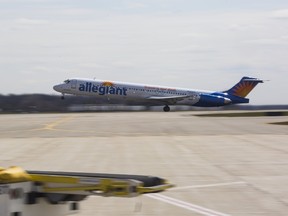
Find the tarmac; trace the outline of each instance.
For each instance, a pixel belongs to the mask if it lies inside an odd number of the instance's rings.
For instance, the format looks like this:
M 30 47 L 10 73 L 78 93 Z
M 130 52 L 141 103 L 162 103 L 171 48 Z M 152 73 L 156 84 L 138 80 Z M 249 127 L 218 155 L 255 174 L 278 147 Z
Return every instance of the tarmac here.
M 206 112 L 124 112 L 116 113 L 44 114 L 32 114 L 0 115 L 0 149 L 1 153 L 0 166 L 5 167 L 16 165 L 28 170 L 88 172 L 152 175 L 162 177 L 167 179 L 177 186 L 162 193 L 149 194 L 133 198 L 111 198 L 92 196 L 81 203 L 81 211 L 77 216 L 93 216 L 97 215 L 114 216 L 118 215 L 133 216 L 156 216 L 163 215 L 168 216 L 185 215 L 225 216 L 229 215 L 242 216 L 286 216 L 288 211 L 288 130 L 287 125 L 275 125 L 269 123 L 288 121 L 288 116 L 246 117 L 198 117 L 194 115 Z

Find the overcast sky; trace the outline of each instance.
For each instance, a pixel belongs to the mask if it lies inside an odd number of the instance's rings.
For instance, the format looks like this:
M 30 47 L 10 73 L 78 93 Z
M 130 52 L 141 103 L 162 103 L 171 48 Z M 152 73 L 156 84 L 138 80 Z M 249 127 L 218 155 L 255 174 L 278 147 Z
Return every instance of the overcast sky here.
M 133 0 L 0 0 L 0 69 L 1 77 L 0 94 L 12 94 L 33 93 L 58 94 L 51 89 L 53 85 L 62 82 L 65 78 L 77 77 L 136 82 L 186 88 L 217 90 L 226 90 L 240 80 L 242 76 L 256 77 L 270 81 L 258 86 L 249 96 L 251 104 L 288 104 L 288 0 L 282 0 Z

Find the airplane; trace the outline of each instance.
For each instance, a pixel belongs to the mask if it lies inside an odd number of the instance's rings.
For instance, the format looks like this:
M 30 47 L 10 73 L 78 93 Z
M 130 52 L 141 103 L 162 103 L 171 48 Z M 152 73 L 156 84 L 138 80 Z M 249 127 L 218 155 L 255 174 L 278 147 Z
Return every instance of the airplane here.
M 54 90 L 61 93 L 63 100 L 65 94 L 79 95 L 84 96 L 94 96 L 99 98 L 103 97 L 109 100 L 117 99 L 125 103 L 133 102 L 137 102 L 137 104 L 158 105 L 163 105 L 163 111 L 168 112 L 170 111 L 170 105 L 188 105 L 202 107 L 215 107 L 243 103 L 249 103 L 249 99 L 246 97 L 258 83 L 263 83 L 263 80 L 255 78 L 247 77 L 245 76 L 236 84 L 230 89 L 223 91 L 218 91 L 196 90 L 183 88 L 179 88 L 142 84 L 130 83 L 115 81 L 109 81 L 93 79 L 73 78 L 65 80 L 63 83 L 53 86 Z

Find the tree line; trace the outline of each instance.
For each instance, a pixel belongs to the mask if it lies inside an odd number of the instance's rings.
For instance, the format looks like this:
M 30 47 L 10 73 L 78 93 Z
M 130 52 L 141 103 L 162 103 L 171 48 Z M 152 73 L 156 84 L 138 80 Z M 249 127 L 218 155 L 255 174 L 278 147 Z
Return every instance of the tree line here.
M 22 113 L 29 112 L 27 113 L 36 112 L 65 112 L 69 111 L 69 107 L 76 105 L 94 105 L 101 104 L 105 103 L 105 99 L 97 99 L 97 101 L 94 97 L 74 96 L 65 96 L 65 98 L 63 101 L 59 96 L 40 94 L 26 94 L 22 95 L 0 95 L 0 113 Z
M 143 104 L 136 104 L 131 101 L 124 102 L 119 100 L 109 100 L 105 97 L 101 98 L 100 97 L 78 96 L 66 96 L 63 101 L 60 96 L 41 94 L 31 94 L 15 95 L 11 94 L 9 95 L 0 95 L 0 114 L 11 113 L 34 113 L 63 112 L 96 111 L 130 111 L 151 110 L 162 111 L 162 106 L 158 109 L 153 109 L 152 107 L 146 106 Z M 177 110 L 244 110 L 272 110 L 276 109 L 281 110 L 288 110 L 288 105 L 248 105 L 234 105 L 216 108 L 199 108 L 191 106 L 178 106 L 173 109 Z M 134 108 L 129 106 L 124 105 L 138 105 L 142 106 Z M 102 105 L 102 109 L 98 105 Z M 99 109 L 95 109 L 95 107 L 99 107 Z

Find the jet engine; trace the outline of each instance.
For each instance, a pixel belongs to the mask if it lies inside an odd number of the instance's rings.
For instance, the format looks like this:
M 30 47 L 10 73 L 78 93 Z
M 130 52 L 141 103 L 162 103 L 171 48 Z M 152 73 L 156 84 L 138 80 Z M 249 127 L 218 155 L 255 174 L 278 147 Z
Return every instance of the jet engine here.
M 205 94 L 201 94 L 200 97 L 200 99 L 198 103 L 199 105 L 204 106 L 210 107 L 211 106 L 222 106 L 227 105 L 233 102 L 228 98 L 217 95 Z

